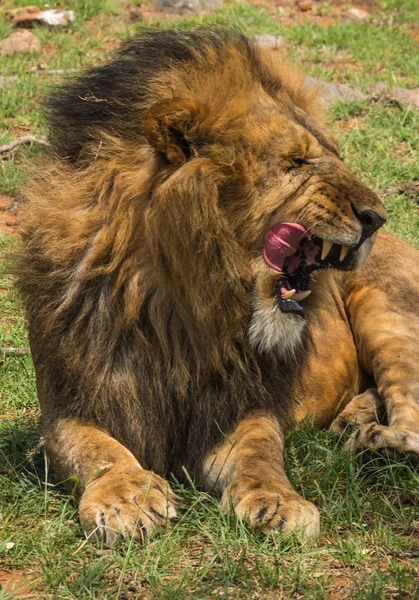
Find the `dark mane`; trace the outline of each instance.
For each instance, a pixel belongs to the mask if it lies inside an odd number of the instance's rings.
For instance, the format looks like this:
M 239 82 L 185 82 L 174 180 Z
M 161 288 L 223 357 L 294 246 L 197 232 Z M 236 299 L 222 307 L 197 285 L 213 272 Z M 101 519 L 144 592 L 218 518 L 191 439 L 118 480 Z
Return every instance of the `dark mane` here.
M 209 48 L 215 52 L 220 66 L 225 56 L 225 48 L 235 46 L 248 60 L 249 65 L 256 68 L 258 61 L 254 46 L 247 38 L 238 32 L 205 28 L 178 33 L 173 31 L 150 31 L 125 42 L 118 51 L 111 62 L 91 69 L 56 90 L 46 103 L 46 112 L 54 151 L 61 156 L 76 160 L 87 143 L 97 138 L 99 132 L 105 132 L 114 135 L 138 134 L 138 111 L 147 101 L 147 90 L 151 82 L 162 72 L 167 72 L 189 63 L 196 65 Z
M 227 181 L 232 194 L 241 185 L 246 198 L 246 173 L 233 165 L 226 148 L 239 138 L 255 85 L 285 90 L 286 97 L 300 98 L 302 106 L 311 102 L 285 68 L 282 81 L 271 74 L 253 44 L 239 33 L 211 30 L 188 32 L 151 31 L 127 42 L 109 64 L 95 68 L 60 88 L 47 103 L 52 150 L 32 176 L 26 187 L 27 205 L 22 248 L 17 259 L 18 284 L 25 304 L 38 380 L 47 382 L 48 390 L 38 389 L 44 413 L 44 428 L 48 428 L 49 411 L 97 423 L 134 452 L 143 466 L 161 473 L 185 466 L 192 472 L 211 446 L 248 411 L 272 407 L 283 421 L 289 412 L 288 382 L 294 382 L 304 364 L 305 348 L 286 363 L 273 355 L 257 355 L 250 345 L 247 332 L 251 313 L 253 276 L 249 255 L 238 243 L 231 224 L 220 208 L 219 195 Z M 186 96 L 191 106 L 196 96 L 202 103 L 200 156 L 196 153 L 180 167 L 168 163 L 145 139 L 144 114 L 156 103 Z M 218 161 L 216 165 L 204 149 L 209 139 Z

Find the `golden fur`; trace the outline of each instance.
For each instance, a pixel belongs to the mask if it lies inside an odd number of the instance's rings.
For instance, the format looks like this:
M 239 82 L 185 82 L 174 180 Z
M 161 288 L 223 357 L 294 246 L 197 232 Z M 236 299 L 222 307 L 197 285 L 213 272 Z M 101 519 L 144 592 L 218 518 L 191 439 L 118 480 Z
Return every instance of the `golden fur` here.
M 276 306 L 277 273 L 262 261 L 263 233 L 283 221 L 300 223 L 318 237 L 353 248 L 352 268 L 360 266 L 370 251 L 378 225 L 366 231 L 361 215 L 372 214 L 381 225 L 385 211 L 376 195 L 358 181 L 340 159 L 335 142 L 325 133 L 315 90 L 305 88 L 302 76 L 237 33 L 202 30 L 194 33 L 157 32 L 145 34 L 125 45 L 111 63 L 92 71 L 57 92 L 49 104 L 52 149 L 29 184 L 22 247 L 16 268 L 26 308 L 48 454 L 61 479 L 77 476 L 81 496 L 80 517 L 88 528 L 97 528 L 111 544 L 119 533 L 142 538 L 176 516 L 176 499 L 162 476 L 174 471 L 180 477 L 185 467 L 192 476 L 223 491 L 223 504 L 253 525 L 316 534 L 320 525 L 317 509 L 295 492 L 285 476 L 283 461 L 283 428 L 311 413 L 313 421 L 327 427 L 345 404 L 366 389 L 364 371 L 369 372 L 388 410 L 394 398 L 395 412 L 388 415 L 413 440 L 408 447 L 417 452 L 418 428 L 414 423 L 405 428 L 410 412 L 418 409 L 413 383 L 408 413 L 397 420 L 398 402 L 388 389 L 388 357 L 377 359 L 386 344 L 393 345 L 392 335 L 371 346 L 376 331 L 363 324 L 363 315 L 386 311 L 389 303 L 400 322 L 400 342 L 403 346 L 409 321 L 392 305 L 380 273 L 391 269 L 392 254 L 382 263 L 367 261 L 358 274 L 325 271 L 313 276 L 313 293 L 304 303 L 304 317 L 283 313 Z M 409 267 L 418 262 L 414 250 L 383 234 L 377 247 L 393 244 Z M 402 379 L 395 366 L 391 381 L 400 394 L 406 393 L 406 376 L 415 379 L 405 363 Z M 372 441 L 359 433 L 359 442 L 373 446 Z

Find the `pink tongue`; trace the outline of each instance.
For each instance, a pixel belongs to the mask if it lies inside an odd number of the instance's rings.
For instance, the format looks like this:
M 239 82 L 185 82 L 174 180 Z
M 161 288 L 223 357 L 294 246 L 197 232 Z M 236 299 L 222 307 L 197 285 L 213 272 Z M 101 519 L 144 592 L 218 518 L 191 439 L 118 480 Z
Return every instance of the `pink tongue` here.
M 264 259 L 270 267 L 278 271 L 282 271 L 283 265 L 286 257 L 293 255 L 300 246 L 301 239 L 308 231 L 302 226 L 295 223 L 288 223 L 284 222 L 275 226 L 266 232 L 264 239 Z

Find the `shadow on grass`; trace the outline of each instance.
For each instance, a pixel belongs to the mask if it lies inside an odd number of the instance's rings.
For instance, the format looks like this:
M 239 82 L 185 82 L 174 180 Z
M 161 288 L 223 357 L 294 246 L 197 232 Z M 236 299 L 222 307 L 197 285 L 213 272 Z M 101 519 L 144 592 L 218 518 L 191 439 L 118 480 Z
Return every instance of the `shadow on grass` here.
M 14 488 L 13 484 L 25 480 L 26 484 L 38 489 L 45 481 L 47 477 L 47 466 L 39 426 L 35 423 L 31 423 L 29 426 L 18 421 L 4 420 L 0 423 L 0 478 L 2 490 L 7 496 L 7 490 Z

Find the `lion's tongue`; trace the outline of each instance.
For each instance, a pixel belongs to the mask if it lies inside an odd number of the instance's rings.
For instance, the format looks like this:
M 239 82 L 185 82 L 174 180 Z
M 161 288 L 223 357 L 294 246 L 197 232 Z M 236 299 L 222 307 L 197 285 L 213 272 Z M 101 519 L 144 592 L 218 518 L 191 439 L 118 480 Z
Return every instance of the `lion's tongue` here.
M 278 271 L 282 271 L 283 265 L 286 257 L 293 255 L 300 246 L 302 236 L 308 232 L 302 225 L 294 223 L 288 223 L 284 222 L 275 226 L 266 232 L 264 239 L 264 259 L 270 267 Z

